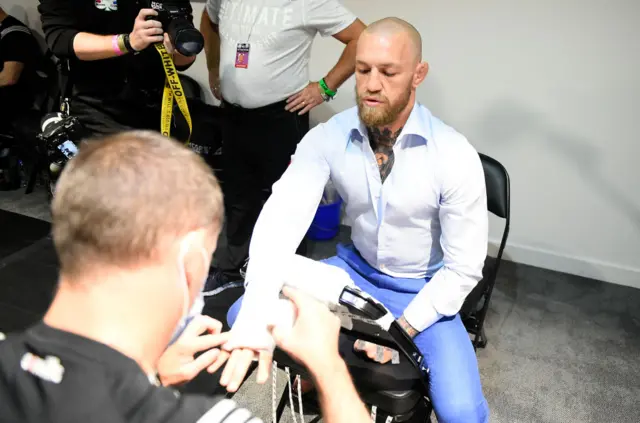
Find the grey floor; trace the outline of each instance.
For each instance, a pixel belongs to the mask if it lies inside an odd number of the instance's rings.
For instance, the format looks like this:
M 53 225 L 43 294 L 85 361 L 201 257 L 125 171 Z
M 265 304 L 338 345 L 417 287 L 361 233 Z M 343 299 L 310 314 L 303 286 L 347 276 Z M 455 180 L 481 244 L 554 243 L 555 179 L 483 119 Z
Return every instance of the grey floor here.
M 491 409 L 491 422 L 502 423 L 538 422 L 581 423 L 595 422 L 640 423 L 640 290 L 613 285 L 506 261 L 501 268 L 486 324 L 489 345 L 477 353 L 485 393 Z M 43 219 L 50 219 L 44 191 L 40 188 L 26 197 L 20 192 L 0 192 L 0 207 Z M 260 386 L 249 380 L 234 398 L 268 422 L 271 415 L 271 385 Z M 334 242 L 313 245 L 313 257 L 322 258 L 333 254 Z M 284 376 L 280 373 L 278 392 L 283 388 Z M 284 422 L 291 422 L 291 412 L 286 412 Z M 345 231 L 340 238 L 349 237 Z

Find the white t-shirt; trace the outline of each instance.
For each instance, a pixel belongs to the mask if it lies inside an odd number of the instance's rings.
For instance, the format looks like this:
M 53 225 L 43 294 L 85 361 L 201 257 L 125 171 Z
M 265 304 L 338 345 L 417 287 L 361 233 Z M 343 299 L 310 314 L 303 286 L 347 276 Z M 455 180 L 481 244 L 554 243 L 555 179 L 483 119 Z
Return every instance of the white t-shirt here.
M 221 94 L 226 101 L 248 108 L 256 108 L 283 100 L 305 87 L 309 82 L 309 74 L 308 67 L 312 44 L 317 32 L 324 36 L 331 36 L 343 30 L 355 21 L 356 17 L 337 0 L 207 0 L 206 6 L 208 14 L 213 23 L 218 24 L 221 39 L 220 64 Z M 248 56 L 238 58 L 240 62 L 246 62 L 246 67 L 237 67 L 238 44 L 249 44 Z

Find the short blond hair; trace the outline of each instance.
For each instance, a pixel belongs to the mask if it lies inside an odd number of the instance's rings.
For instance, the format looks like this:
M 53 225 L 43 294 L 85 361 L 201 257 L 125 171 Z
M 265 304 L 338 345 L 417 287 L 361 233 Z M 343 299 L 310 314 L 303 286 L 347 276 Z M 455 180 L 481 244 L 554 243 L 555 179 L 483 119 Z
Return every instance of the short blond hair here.
M 160 260 L 177 239 L 192 231 L 211 227 L 212 236 L 217 236 L 223 221 L 223 205 L 221 189 L 217 180 L 202 158 L 186 147 L 155 132 L 147 131 L 132 131 L 86 141 L 81 148 L 79 154 L 68 163 L 58 181 L 52 205 L 53 237 L 62 273 L 72 277 L 86 271 L 88 266 L 105 264 L 122 267 L 137 266 Z

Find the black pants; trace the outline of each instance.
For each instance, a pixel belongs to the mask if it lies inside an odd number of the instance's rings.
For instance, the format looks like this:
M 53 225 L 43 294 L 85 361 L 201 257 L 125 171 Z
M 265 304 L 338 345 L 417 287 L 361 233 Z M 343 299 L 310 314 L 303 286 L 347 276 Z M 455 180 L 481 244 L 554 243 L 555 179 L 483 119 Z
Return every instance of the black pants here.
M 157 93 L 157 102 L 152 101 L 138 102 L 123 99 L 105 98 L 87 95 L 75 95 L 70 102 L 70 114 L 78 118 L 89 136 L 96 136 L 112 134 L 128 130 L 143 129 L 161 131 L 161 93 Z M 201 140 L 209 135 L 210 127 L 211 120 L 219 121 L 222 113 L 216 113 L 215 107 L 194 99 L 187 99 L 193 125 L 191 141 Z M 186 141 L 188 137 L 188 127 L 186 121 L 174 102 L 173 118 L 171 126 L 171 137 L 181 141 Z
M 283 101 L 255 109 L 245 109 L 228 103 L 224 104 L 227 118 L 223 138 L 223 151 L 225 179 L 224 183 L 226 222 L 226 243 L 217 249 L 215 259 L 218 269 L 231 278 L 235 278 L 248 256 L 250 240 L 257 219 L 264 203 L 271 193 L 272 186 L 282 175 L 287 168 L 295 151 L 297 145 L 309 129 L 309 114 L 301 115 L 284 110 L 286 103 Z
M 112 134 L 133 129 L 155 129 L 160 130 L 160 102 L 156 106 L 147 104 L 136 104 L 124 100 L 120 101 L 114 98 L 105 98 L 100 96 L 86 95 L 76 95 L 70 99 L 70 114 L 78 118 L 89 135 L 95 136 Z

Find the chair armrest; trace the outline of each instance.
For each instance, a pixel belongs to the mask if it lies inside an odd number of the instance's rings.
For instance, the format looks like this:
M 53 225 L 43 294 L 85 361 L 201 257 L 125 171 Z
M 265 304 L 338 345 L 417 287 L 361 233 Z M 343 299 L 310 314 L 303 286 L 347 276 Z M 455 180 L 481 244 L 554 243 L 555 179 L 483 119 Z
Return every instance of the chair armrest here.
M 401 327 L 388 309 L 381 303 L 376 300 L 368 294 L 356 288 L 348 286 L 344 288 L 339 300 L 339 303 L 357 314 L 363 315 L 367 318 L 374 320 L 377 325 L 382 329 L 388 332 L 390 338 L 394 341 L 395 345 L 390 345 L 386 341 L 384 346 L 396 347 L 410 360 L 416 369 L 423 373 L 427 370 L 423 365 L 423 357 L 410 336 Z M 379 331 L 373 331 L 375 335 L 371 333 L 371 329 L 363 326 L 357 331 L 360 334 L 379 337 Z M 383 343 L 388 338 L 382 338 Z

